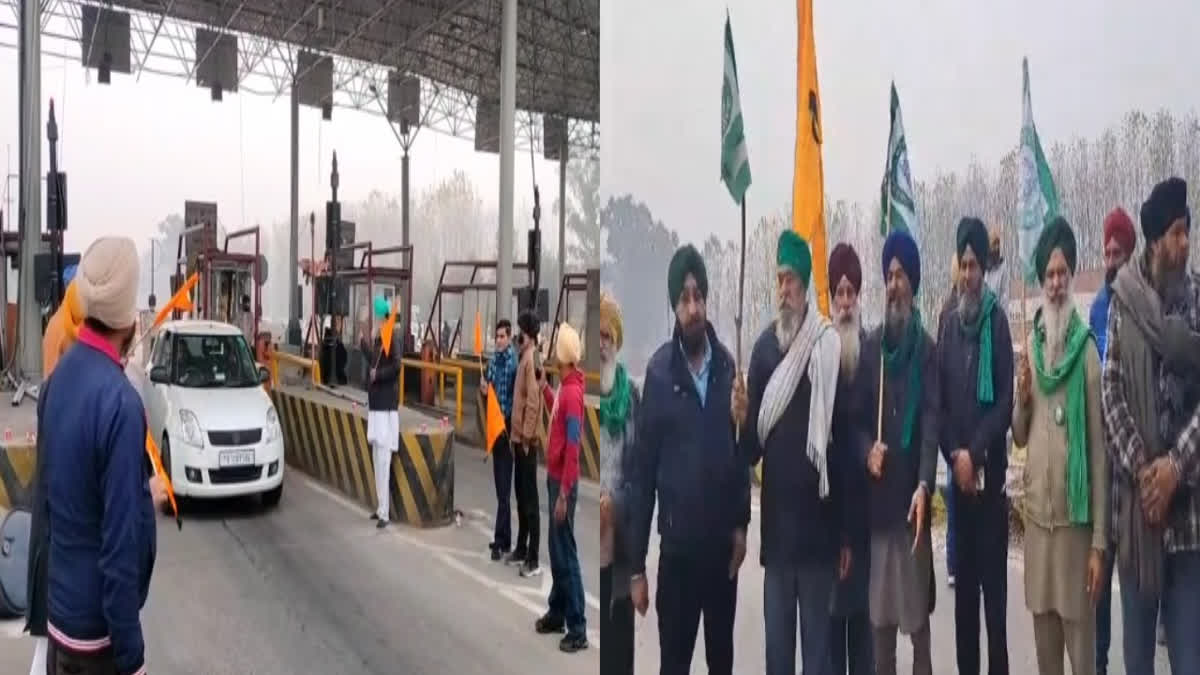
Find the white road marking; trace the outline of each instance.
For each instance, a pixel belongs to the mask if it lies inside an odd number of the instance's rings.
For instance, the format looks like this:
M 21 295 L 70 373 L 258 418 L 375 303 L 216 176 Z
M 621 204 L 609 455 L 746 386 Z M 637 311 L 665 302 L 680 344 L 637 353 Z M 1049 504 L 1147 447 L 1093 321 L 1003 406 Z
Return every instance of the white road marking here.
M 505 597 L 539 617 L 544 613 L 544 605 L 525 597 L 529 586 L 507 583 L 498 581 L 464 563 L 456 556 L 473 553 L 469 551 L 448 552 L 453 548 L 430 544 L 403 532 L 396 528 L 390 528 L 388 534 L 397 537 L 406 543 L 429 553 L 447 566 Z M 357 514 L 362 512 L 362 506 L 335 492 L 308 476 L 297 472 L 298 476 L 312 488 L 345 508 Z M 593 629 L 588 631 L 588 639 L 592 646 L 599 649 L 600 643 L 599 630 Z M 588 604 L 598 609 L 598 600 L 587 595 Z M 543 578 L 543 586 L 548 582 Z

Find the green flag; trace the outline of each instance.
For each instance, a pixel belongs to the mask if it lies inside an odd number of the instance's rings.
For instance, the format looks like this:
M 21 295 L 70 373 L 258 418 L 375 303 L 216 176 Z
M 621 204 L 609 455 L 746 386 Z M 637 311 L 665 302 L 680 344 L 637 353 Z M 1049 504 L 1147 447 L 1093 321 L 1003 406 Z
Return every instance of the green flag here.
M 903 124 L 898 94 L 893 82 L 891 87 L 890 102 L 890 115 L 891 125 L 888 144 L 885 172 L 881 187 L 881 218 L 880 225 L 881 232 L 885 237 L 890 231 L 897 230 L 907 231 L 920 247 L 920 225 L 910 171 L 905 130 Z
M 722 137 L 721 152 L 721 178 L 736 203 L 741 204 L 747 189 L 752 182 L 744 133 L 737 72 L 731 26 L 728 13 L 724 33 L 724 71 L 722 91 L 721 124 Z
M 1037 277 L 1033 258 L 1038 239 L 1045 225 L 1059 214 L 1059 200 L 1050 168 L 1044 155 L 1033 119 L 1031 101 L 1029 72 L 1027 59 L 1023 59 L 1023 118 L 1021 130 L 1019 163 L 1019 255 L 1023 279 L 1027 282 L 1034 282 Z

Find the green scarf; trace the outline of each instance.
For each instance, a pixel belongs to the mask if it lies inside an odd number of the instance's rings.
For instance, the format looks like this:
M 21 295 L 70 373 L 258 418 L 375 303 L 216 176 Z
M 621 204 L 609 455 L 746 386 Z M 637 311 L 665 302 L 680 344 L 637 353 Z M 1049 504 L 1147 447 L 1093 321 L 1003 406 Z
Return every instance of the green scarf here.
M 1065 351 L 1060 361 L 1049 371 L 1045 370 L 1043 348 L 1046 337 L 1041 308 L 1035 315 L 1033 349 L 1034 365 L 1039 388 L 1043 394 L 1050 395 L 1066 384 L 1066 413 L 1065 417 L 1067 438 L 1067 495 L 1069 518 L 1073 524 L 1091 524 L 1089 465 L 1088 457 L 1085 379 L 1085 361 L 1081 357 L 1093 335 L 1079 317 L 1077 311 L 1072 310 L 1067 329 Z
M 893 348 L 888 344 L 887 331 L 883 329 L 883 358 L 886 371 L 892 375 L 900 373 L 906 365 L 908 369 L 908 378 L 904 419 L 901 440 L 902 449 L 906 452 L 910 452 L 915 432 L 922 395 L 922 364 L 918 352 L 923 332 L 920 310 L 914 304 L 912 316 L 908 324 L 908 329 L 901 342 Z
M 977 390 L 977 401 L 982 404 L 992 404 L 995 399 L 992 367 L 993 353 L 991 318 L 993 309 L 997 301 L 997 297 L 990 288 L 984 286 L 979 314 L 971 324 L 962 324 L 968 336 L 979 340 L 979 360 Z
M 612 388 L 601 400 L 598 409 L 598 419 L 600 423 L 608 432 L 610 436 L 615 439 L 624 433 L 627 419 L 631 406 L 631 388 L 630 381 L 622 364 L 617 363 Z

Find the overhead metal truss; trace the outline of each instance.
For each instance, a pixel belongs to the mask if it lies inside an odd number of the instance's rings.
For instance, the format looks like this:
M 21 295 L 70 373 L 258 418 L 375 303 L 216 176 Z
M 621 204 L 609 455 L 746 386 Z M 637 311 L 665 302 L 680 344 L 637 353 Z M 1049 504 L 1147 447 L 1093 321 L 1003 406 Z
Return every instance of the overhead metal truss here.
M 293 81 L 307 74 L 296 71 L 297 53 L 305 50 L 333 56 L 334 107 L 384 116 L 389 71 L 418 75 L 421 81 L 421 125 L 438 132 L 469 140 L 474 139 L 477 100 L 499 100 L 501 0 L 122 0 L 102 5 L 130 13 L 131 76 L 138 80 L 145 72 L 176 77 L 194 86 L 196 62 L 207 57 L 196 52 L 196 27 L 238 36 L 238 91 L 279 99 L 288 94 Z M 517 67 L 517 150 L 542 152 L 543 115 L 567 117 L 569 152 L 573 158 L 596 160 L 599 150 L 599 0 L 522 0 L 519 5 Z M 42 54 L 82 62 L 82 6 L 95 4 L 74 0 L 43 0 Z M 19 0 L 4 0 L 11 12 L 0 11 L 0 47 L 18 47 Z

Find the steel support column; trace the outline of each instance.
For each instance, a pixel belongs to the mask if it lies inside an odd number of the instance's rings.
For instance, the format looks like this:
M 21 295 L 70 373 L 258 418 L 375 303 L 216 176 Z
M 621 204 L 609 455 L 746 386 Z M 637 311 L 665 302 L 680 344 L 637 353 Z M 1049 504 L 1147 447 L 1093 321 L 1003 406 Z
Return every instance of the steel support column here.
M 513 268 L 515 138 L 516 130 L 515 99 L 516 91 L 517 0 L 503 0 L 501 31 L 500 151 L 500 176 L 497 284 L 496 320 L 511 319 Z
M 302 341 L 301 328 L 301 306 L 298 288 L 299 220 L 299 180 L 298 176 L 299 166 L 298 136 L 299 114 L 299 103 L 295 80 L 292 80 L 290 101 L 290 204 L 289 254 L 288 289 L 288 310 L 287 343 L 293 346 L 300 346 Z
M 41 350 L 41 315 L 36 296 L 36 280 L 34 274 L 34 259 L 41 246 L 42 213 L 41 168 L 41 107 L 40 90 L 41 68 L 40 30 L 42 15 L 40 0 L 23 0 L 21 4 L 20 37 L 20 119 L 19 124 L 20 144 L 19 253 L 20 269 L 18 291 L 18 333 L 19 359 L 17 363 L 21 376 L 34 383 L 41 381 Z
M 568 206 L 566 199 L 566 182 L 567 166 L 566 145 L 564 141 L 563 148 L 563 153 L 560 157 L 559 186 L 559 201 L 558 254 L 560 276 L 556 283 L 561 287 L 563 277 L 567 273 L 566 252 L 566 214 Z
M 408 146 L 404 146 L 402 158 L 401 192 L 402 240 L 401 245 L 406 247 L 411 245 L 410 238 L 410 206 L 409 201 L 410 175 L 409 170 L 410 166 Z M 409 280 L 402 289 L 401 307 L 405 313 L 402 324 L 406 332 L 402 339 L 402 345 L 406 343 L 413 326 L 412 296 L 414 257 L 410 254 L 408 260 L 401 262 L 409 265 L 410 276 Z M 407 137 L 411 142 L 411 136 Z

